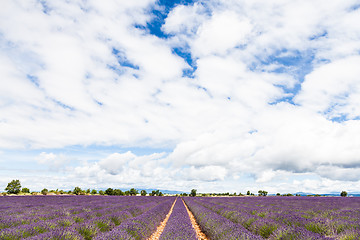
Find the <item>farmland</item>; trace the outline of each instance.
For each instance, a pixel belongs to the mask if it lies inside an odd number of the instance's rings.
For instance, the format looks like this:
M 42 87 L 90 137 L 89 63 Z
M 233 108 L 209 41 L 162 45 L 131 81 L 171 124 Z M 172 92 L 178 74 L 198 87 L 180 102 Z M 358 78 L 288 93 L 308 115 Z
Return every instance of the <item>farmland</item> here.
M 190 209 L 194 214 L 203 230 L 212 239 L 311 239 L 360 239 L 360 198 L 320 197 L 246 197 L 244 198 L 186 198 L 185 200 Z
M 320 197 L 186 197 L 182 198 L 170 197 L 135 196 L 13 196 L 11 197 L 0 197 L 0 239 L 127 239 L 149 239 L 157 230 L 160 225 L 164 225 L 158 237 L 162 240 L 169 239 L 197 239 L 197 235 L 190 220 L 186 207 L 192 212 L 203 233 L 207 235 L 208 239 L 360 239 L 360 198 Z M 168 216 L 167 223 L 162 221 Z

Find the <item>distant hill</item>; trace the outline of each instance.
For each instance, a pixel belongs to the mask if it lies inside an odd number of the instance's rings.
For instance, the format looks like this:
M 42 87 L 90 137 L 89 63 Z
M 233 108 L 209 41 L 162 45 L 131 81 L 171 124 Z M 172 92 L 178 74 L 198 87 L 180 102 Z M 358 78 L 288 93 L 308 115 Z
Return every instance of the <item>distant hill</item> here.
M 294 193 L 290 193 L 293 194 L 295 196 L 297 194 L 303 196 L 313 195 L 330 196 L 340 196 L 340 193 L 319 193 L 321 194 L 317 193 L 303 192 L 298 192 Z M 348 197 L 360 197 L 360 193 L 348 193 Z M 275 194 L 269 194 L 269 196 L 275 196 Z M 284 194 L 283 192 L 282 194 Z
M 154 190 L 154 191 L 158 190 L 164 194 L 178 194 L 185 193 L 181 191 L 169 190 L 154 189 L 143 189 L 147 191 L 147 193 L 150 193 Z M 140 189 L 138 189 L 139 191 L 140 193 Z M 143 190 L 142 188 L 141 190 Z
M 301 196 L 314 195 L 313 193 L 303 192 L 298 192 L 293 195 L 297 194 L 300 194 Z
M 360 193 L 348 193 L 348 197 L 360 197 Z M 340 193 L 332 193 L 328 194 L 323 194 L 321 195 L 330 196 L 340 196 Z
M 319 194 L 317 195 L 327 196 L 340 196 L 340 193 L 336 193 L 338 192 L 334 193 L 326 193 Z M 298 192 L 295 194 L 300 194 L 302 196 L 312 195 L 316 195 L 317 194 L 312 193 Z M 348 193 L 349 198 L 351 196 L 356 197 L 360 197 L 360 193 Z

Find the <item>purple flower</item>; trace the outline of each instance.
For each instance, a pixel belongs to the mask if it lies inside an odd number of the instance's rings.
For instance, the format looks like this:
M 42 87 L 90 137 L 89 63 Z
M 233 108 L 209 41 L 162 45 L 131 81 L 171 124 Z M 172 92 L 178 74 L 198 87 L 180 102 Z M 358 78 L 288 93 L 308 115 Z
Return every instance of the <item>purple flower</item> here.
M 171 240 L 175 239 L 182 240 L 196 240 L 197 238 L 195 230 L 193 227 L 186 209 L 181 199 L 179 198 L 178 198 L 175 204 L 171 215 L 164 229 L 164 230 L 160 236 L 160 240 Z

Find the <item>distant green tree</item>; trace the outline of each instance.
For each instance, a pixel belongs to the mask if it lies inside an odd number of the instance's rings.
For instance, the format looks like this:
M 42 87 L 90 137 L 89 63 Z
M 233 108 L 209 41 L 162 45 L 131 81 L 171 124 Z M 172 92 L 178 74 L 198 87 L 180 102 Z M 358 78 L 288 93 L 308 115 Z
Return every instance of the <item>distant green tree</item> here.
M 103 190 L 99 190 L 99 194 L 102 195 L 104 195 L 105 194 Z
M 342 191 L 340 194 L 341 197 L 347 197 L 348 193 L 346 191 Z
M 113 194 L 114 195 L 120 196 L 124 195 L 123 191 L 119 189 L 114 189 Z
M 86 191 L 87 194 L 90 194 L 91 192 L 90 188 L 89 190 L 88 188 Z
M 246 194 L 246 195 L 250 195 L 251 194 L 249 190 L 248 190 Z
M 281 196 L 281 194 L 279 193 L 277 193 L 276 196 Z
M 41 190 L 41 194 L 46 195 L 47 195 L 49 191 L 47 190 L 49 189 L 43 188 L 45 189 Z
M 259 196 L 267 196 L 268 192 L 267 191 L 259 190 L 258 193 Z
M 114 190 L 111 188 L 109 188 L 105 190 L 105 194 L 108 195 L 113 195 L 114 194 Z
M 111 195 L 115 195 L 119 196 L 120 195 L 120 191 L 122 190 L 119 189 L 113 189 L 113 194 Z
M 75 187 L 73 191 L 73 194 L 78 195 L 79 195 L 83 193 L 83 190 L 79 187 Z
M 156 190 L 155 193 L 156 196 L 159 196 L 160 192 L 159 190 Z
M 197 192 L 197 190 L 196 189 L 192 189 L 190 195 L 191 197 L 195 197 Z
M 153 196 L 157 195 L 156 194 L 156 191 L 155 190 L 151 190 L 153 191 L 148 195 Z
M 146 196 L 147 192 L 146 190 L 141 190 L 141 196 Z
M 30 192 L 29 188 L 22 188 L 21 192 L 26 193 L 30 193 Z
M 134 196 L 138 194 L 138 191 L 136 189 L 132 188 L 131 187 L 130 191 L 129 191 L 131 196 Z
M 161 192 L 159 192 L 158 196 L 163 196 L 163 193 Z
M 8 194 L 18 194 L 20 192 L 21 188 L 21 184 L 19 180 L 13 180 L 9 183 L 8 183 L 7 187 L 4 189 L 6 190 Z

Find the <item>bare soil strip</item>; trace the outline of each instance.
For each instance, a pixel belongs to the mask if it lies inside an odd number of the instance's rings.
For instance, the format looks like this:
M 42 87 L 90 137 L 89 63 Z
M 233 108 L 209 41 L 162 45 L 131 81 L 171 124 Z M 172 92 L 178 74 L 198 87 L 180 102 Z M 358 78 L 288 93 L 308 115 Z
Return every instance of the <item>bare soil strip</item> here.
M 201 230 L 201 229 L 198 223 L 197 223 L 195 218 L 191 211 L 190 211 L 184 201 L 182 200 L 184 204 L 190 218 L 192 225 L 195 230 L 197 235 L 197 239 L 200 240 L 210 240 Z
M 156 231 L 152 234 L 148 240 L 158 240 L 163 231 L 170 216 L 173 210 L 175 204 L 177 200 L 177 198 L 176 198 L 170 209 L 170 210 L 163 221 L 161 223 L 158 227 Z

